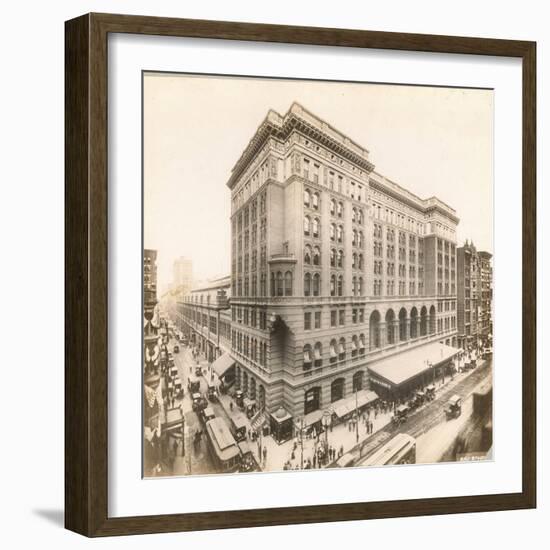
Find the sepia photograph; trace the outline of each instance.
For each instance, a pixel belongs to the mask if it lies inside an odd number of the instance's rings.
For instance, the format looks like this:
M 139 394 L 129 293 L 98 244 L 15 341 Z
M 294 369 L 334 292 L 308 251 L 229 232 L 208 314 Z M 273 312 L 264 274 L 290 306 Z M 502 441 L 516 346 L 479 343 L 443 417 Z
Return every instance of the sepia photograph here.
M 142 73 L 143 294 L 142 298 L 143 444 L 143 478 L 462 462 L 493 460 L 494 94 L 493 89 L 155 72 Z

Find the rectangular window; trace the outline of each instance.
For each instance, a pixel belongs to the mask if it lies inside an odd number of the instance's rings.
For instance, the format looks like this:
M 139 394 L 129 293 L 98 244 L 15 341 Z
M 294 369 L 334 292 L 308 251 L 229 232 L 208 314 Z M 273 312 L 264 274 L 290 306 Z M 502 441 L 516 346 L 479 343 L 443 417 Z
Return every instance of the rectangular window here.
M 336 327 L 337 325 L 337 312 L 336 310 L 332 310 L 331 313 L 331 327 Z
M 355 324 L 357 323 L 357 309 L 355 308 L 353 309 L 352 310 L 352 323 Z
M 342 326 L 345 324 L 345 310 L 340 310 L 339 313 L 339 325 Z
M 315 323 L 315 329 L 317 329 L 321 328 L 321 313 L 322 312 L 319 311 L 315 312 L 315 319 L 314 317 Z
M 310 312 L 306 312 L 305 314 L 304 312 L 304 330 L 310 330 L 311 328 L 311 314 Z

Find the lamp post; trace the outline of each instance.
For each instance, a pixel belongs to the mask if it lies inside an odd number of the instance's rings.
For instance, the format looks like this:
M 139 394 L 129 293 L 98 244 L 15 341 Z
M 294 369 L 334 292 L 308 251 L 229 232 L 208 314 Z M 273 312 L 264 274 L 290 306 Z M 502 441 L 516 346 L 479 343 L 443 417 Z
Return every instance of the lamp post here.
M 328 448 L 329 448 L 328 441 L 328 431 L 332 422 L 332 415 L 330 411 L 329 410 L 325 410 L 322 417 L 322 424 L 324 428 L 325 432 L 325 450 L 326 456 L 328 457 Z M 327 463 L 328 462 L 328 458 L 327 457 Z
M 299 439 L 301 450 L 301 470 L 303 470 L 303 439 L 304 423 L 304 419 L 301 417 L 295 420 L 295 430 L 299 435 Z

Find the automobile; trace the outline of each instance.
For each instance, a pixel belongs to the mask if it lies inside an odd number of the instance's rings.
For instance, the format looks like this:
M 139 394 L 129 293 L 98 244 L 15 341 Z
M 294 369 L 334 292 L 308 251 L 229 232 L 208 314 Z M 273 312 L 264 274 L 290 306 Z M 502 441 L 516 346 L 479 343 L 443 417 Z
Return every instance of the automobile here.
M 215 418 L 215 414 L 213 410 L 210 406 L 207 406 L 200 411 L 200 415 L 201 420 L 205 423 L 214 418 Z
M 190 375 L 187 383 L 189 391 L 193 394 L 199 392 L 200 388 L 200 379 L 192 375 Z
M 236 403 L 239 408 L 243 408 L 244 406 L 243 402 L 244 400 L 244 394 L 242 390 L 237 390 L 235 393 L 235 399 Z
M 461 414 L 462 402 L 462 398 L 457 395 L 453 395 L 450 399 L 447 406 L 445 410 L 447 419 L 458 418 Z
M 207 397 L 209 401 L 213 402 L 218 401 L 218 393 L 215 384 L 211 383 L 208 383 L 207 393 Z
M 192 394 L 192 407 L 193 411 L 199 413 L 204 409 L 208 407 L 208 401 L 198 392 Z
M 400 405 L 400 406 L 396 408 L 395 413 L 392 418 L 392 423 L 396 425 L 398 425 L 402 424 L 407 420 L 409 412 L 409 407 L 406 405 Z
M 176 343 L 176 345 L 174 345 L 173 349 L 173 353 L 179 353 L 180 349 L 179 351 L 179 347 Z
M 432 385 L 427 386 L 425 390 L 426 398 L 427 401 L 431 401 L 435 399 L 435 385 L 431 384 Z

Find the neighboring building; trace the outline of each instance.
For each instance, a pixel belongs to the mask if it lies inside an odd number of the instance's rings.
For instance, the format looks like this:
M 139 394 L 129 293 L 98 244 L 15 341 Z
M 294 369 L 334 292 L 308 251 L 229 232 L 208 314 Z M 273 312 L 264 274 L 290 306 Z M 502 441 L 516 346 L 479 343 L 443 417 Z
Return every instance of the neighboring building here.
M 484 251 L 478 252 L 473 243 L 466 241 L 463 247 L 457 248 L 458 279 L 457 312 L 459 345 L 464 348 L 472 345 L 477 346 L 487 341 L 492 333 L 492 277 L 491 254 Z
M 284 116 L 270 110 L 236 164 L 227 185 L 231 190 L 232 211 L 231 296 L 231 356 L 235 363 L 236 385 L 274 418 L 303 417 L 307 424 L 318 421 L 323 411 L 340 405 L 370 386 L 380 393 L 402 394 L 432 379 L 438 367 L 445 368 L 456 354 L 456 333 L 456 211 L 435 197 L 424 200 L 374 171 L 368 151 L 295 102 Z M 397 376 L 387 358 L 395 356 L 404 367 Z
M 209 362 L 213 362 L 225 353 L 229 353 L 231 346 L 231 315 L 229 303 L 230 295 L 230 277 L 226 276 L 212 281 L 192 290 L 179 304 L 178 310 L 180 314 L 180 326 L 183 333 L 198 350 L 203 353 Z
M 158 330 L 157 297 L 157 268 L 156 264 L 157 250 L 145 249 L 143 257 L 143 304 L 144 326 L 144 342 L 143 340 L 144 352 L 143 358 L 144 364 L 144 372 L 147 374 L 157 373 L 159 364 Z
M 492 256 L 489 252 L 483 251 L 478 253 L 480 260 L 480 313 L 478 321 L 478 332 L 483 340 L 487 340 L 492 339 L 493 326 L 492 321 L 493 280 Z

